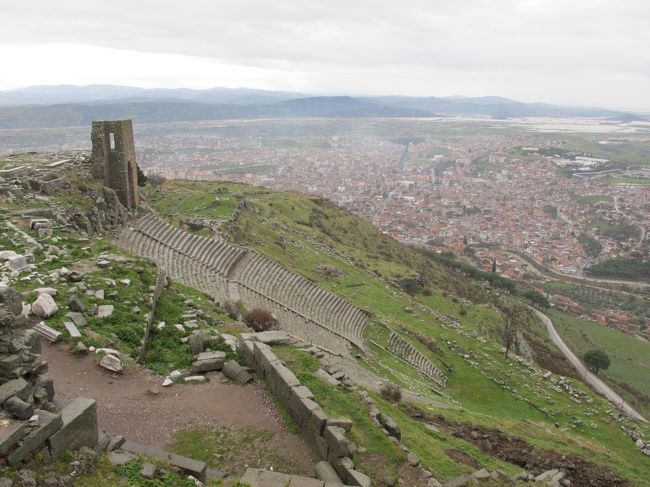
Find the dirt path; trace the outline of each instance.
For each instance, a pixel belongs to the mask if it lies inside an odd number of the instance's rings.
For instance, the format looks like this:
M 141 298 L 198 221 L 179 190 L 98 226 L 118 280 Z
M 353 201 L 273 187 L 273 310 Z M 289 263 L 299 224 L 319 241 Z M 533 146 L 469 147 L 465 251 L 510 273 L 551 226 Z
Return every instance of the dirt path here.
M 168 388 L 160 388 L 161 378 L 134 366 L 128 366 L 122 375 L 110 374 L 96 365 L 94 354 L 78 359 L 68 352 L 65 345 L 43 344 L 43 354 L 49 365 L 49 372 L 54 380 L 57 402 L 65 403 L 77 396 L 89 397 L 97 400 L 99 427 L 112 433 L 120 434 L 133 441 L 163 449 L 167 448 L 175 431 L 191 427 L 224 427 L 234 429 L 249 427 L 259 428 L 273 433 L 271 444 L 276 453 L 282 455 L 287 462 L 296 466 L 298 473 L 313 473 L 314 456 L 301 436 L 288 431 L 275 405 L 258 382 L 244 386 L 221 383 L 221 373 L 214 373 L 207 384 L 197 385 L 178 384 Z M 147 391 L 156 386 L 160 392 L 154 395 Z

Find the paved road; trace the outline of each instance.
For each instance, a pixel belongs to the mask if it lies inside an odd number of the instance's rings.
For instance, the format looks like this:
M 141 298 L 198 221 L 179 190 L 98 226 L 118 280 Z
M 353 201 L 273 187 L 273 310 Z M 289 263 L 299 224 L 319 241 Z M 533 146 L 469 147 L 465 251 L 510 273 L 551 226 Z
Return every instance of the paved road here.
M 589 383 L 595 390 L 630 417 L 640 421 L 646 422 L 648 421 L 629 405 L 616 393 L 600 379 L 589 371 L 576 355 L 567 346 L 555 328 L 550 318 L 546 315 L 536 309 L 531 308 L 546 326 L 550 337 L 560 350 L 576 369 L 585 382 Z
M 565 274 L 558 271 L 548 269 L 540 262 L 529 255 L 524 256 L 511 250 L 505 251 L 511 256 L 522 262 L 533 266 L 536 274 L 550 279 L 561 280 L 566 280 L 575 283 L 593 283 L 594 287 L 599 287 L 598 284 L 610 284 L 625 285 L 637 289 L 644 290 L 650 287 L 650 282 L 640 281 L 632 281 L 616 279 L 611 279 L 597 278 L 582 276 L 578 276 L 571 274 Z M 617 289 L 604 288 L 610 290 L 615 290 Z

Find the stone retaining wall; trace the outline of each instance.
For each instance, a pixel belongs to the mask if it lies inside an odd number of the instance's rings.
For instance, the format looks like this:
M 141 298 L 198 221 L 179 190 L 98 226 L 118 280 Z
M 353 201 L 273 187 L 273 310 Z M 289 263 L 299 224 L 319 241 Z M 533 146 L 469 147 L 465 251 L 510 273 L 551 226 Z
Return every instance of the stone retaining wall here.
M 303 434 L 307 442 L 313 449 L 321 460 L 329 462 L 344 483 L 354 486 L 370 486 L 369 479 L 363 474 L 355 469 L 351 457 L 351 445 L 344 428 L 336 425 L 342 423 L 330 419 L 315 400 L 313 395 L 307 387 L 302 385 L 293 372 L 282 363 L 269 345 L 257 341 L 240 338 L 237 349 L 238 354 L 248 366 L 255 370 L 259 377 L 264 380 L 288 412 Z

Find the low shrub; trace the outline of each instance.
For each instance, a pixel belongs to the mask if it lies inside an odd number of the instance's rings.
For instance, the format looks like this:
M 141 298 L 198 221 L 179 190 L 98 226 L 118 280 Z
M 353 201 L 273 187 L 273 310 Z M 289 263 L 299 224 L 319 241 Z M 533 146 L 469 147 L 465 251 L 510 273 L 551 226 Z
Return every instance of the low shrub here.
M 244 323 L 256 332 L 260 332 L 275 329 L 277 326 L 277 320 L 271 311 L 261 308 L 254 308 L 244 314 L 243 319 Z
M 402 398 L 402 392 L 400 387 L 393 383 L 387 382 L 382 385 L 380 391 L 381 395 L 385 398 L 393 402 L 399 402 Z

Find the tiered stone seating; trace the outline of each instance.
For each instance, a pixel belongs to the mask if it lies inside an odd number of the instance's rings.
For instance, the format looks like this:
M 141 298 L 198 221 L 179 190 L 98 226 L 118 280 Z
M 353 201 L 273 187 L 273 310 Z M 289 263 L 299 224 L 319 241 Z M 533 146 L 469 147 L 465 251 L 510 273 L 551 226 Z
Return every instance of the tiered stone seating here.
M 280 323 L 283 330 L 308 342 L 318 344 L 331 350 L 340 353 L 347 353 L 349 345 L 349 341 L 345 338 L 289 309 L 257 292 L 244 286 L 240 285 L 239 291 L 242 301 L 249 307 L 260 307 L 273 310 L 274 314 Z
M 210 239 L 195 236 L 175 228 L 152 215 L 147 215 L 140 220 L 135 228 L 126 228 L 117 240 L 118 244 L 136 254 L 154 261 L 174 279 L 186 285 L 202 290 L 218 301 L 228 300 L 227 283 L 224 275 L 207 266 L 202 262 L 190 256 L 196 254 L 196 249 L 206 247 L 210 244 Z M 244 254 L 245 250 L 228 244 L 240 253 Z
M 424 375 L 431 379 L 439 385 L 445 387 L 447 377 L 440 369 L 418 350 L 407 341 L 402 338 L 395 332 L 391 332 L 386 348 L 393 353 L 414 367 Z
M 190 234 L 172 226 L 152 214 L 148 214 L 138 221 L 136 225 L 125 229 L 117 240 L 118 244 L 136 254 L 153 260 L 174 279 L 186 285 L 199 289 L 219 300 L 232 298 L 231 294 L 237 294 L 247 307 L 261 306 L 270 309 L 275 313 L 284 329 L 306 340 L 340 352 L 346 351 L 348 342 L 364 349 L 363 331 L 369 320 L 368 314 L 345 300 L 320 288 L 315 284 L 257 253 L 219 239 L 211 239 Z M 238 294 L 229 291 L 229 287 L 238 290 Z
M 341 337 L 346 339 L 360 348 L 364 348 L 363 331 L 369 320 L 367 313 L 339 297 L 323 290 L 310 281 L 287 270 L 278 264 L 260 255 L 256 254 L 241 271 L 238 277 L 239 285 L 262 295 Z

